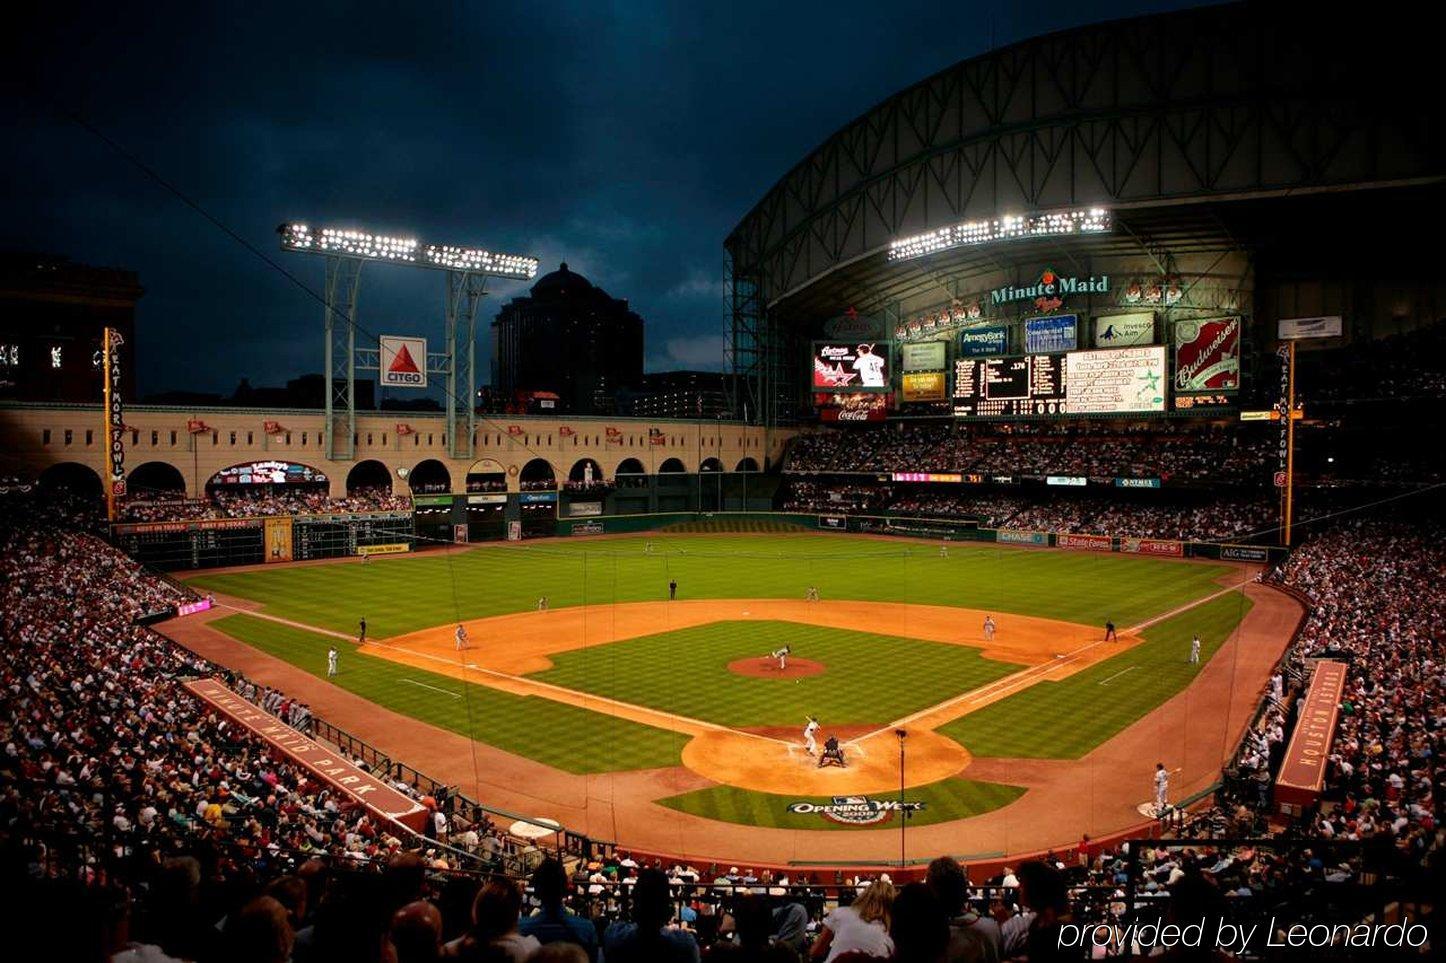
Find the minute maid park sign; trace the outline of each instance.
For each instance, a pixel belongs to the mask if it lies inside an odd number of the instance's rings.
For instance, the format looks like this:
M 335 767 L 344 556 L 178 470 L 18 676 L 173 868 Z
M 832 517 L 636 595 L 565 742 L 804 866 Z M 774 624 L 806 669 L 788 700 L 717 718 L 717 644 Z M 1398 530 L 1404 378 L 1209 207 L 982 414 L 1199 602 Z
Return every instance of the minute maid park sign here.
M 1045 270 L 1034 284 L 1022 286 L 1010 284 L 992 289 L 990 296 L 992 305 L 1003 305 L 1021 301 L 1033 301 L 1036 308 L 1046 311 L 1061 307 L 1065 295 L 1104 294 L 1109 292 L 1109 275 L 1071 276 L 1061 276 L 1050 270 Z

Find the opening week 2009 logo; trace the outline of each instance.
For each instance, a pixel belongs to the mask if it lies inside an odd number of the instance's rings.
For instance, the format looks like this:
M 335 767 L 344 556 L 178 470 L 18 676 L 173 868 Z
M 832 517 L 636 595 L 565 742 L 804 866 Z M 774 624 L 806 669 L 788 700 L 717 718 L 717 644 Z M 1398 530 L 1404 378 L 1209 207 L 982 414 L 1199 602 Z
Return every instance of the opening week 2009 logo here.
M 902 811 L 908 813 L 920 811 L 926 806 L 923 802 L 882 799 L 872 799 L 866 796 L 841 796 L 832 798 L 830 803 L 817 803 L 802 801 L 791 803 L 788 807 L 788 812 L 803 814 L 817 814 L 828 820 L 845 825 L 875 825 L 886 821 L 896 812 Z

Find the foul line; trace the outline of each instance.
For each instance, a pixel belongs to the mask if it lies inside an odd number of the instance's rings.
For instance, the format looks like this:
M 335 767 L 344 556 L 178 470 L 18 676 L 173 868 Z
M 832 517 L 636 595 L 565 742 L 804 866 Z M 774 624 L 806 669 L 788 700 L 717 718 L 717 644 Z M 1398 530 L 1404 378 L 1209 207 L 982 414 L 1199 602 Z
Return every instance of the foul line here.
M 443 694 L 455 699 L 463 698 L 460 694 L 408 678 L 402 677 L 399 681 L 405 682 Z
M 1115 679 L 1125 674 L 1138 668 L 1140 666 L 1136 665 L 1127 668 L 1105 679 L 1098 682 L 1097 685 L 1106 686 Z
M 344 633 L 326 629 L 273 615 L 241 608 L 222 602 L 214 602 L 212 607 L 228 609 L 239 614 L 255 617 L 307 631 L 356 643 L 356 637 Z

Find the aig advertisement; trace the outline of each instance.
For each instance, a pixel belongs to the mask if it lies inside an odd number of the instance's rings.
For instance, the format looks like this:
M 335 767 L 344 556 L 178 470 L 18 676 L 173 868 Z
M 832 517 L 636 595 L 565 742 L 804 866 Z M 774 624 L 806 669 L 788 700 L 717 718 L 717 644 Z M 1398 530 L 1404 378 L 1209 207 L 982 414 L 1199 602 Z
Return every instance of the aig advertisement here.
M 885 341 L 852 343 L 818 342 L 813 343 L 813 390 L 821 392 L 849 393 L 856 392 L 888 392 L 890 383 L 889 343 Z

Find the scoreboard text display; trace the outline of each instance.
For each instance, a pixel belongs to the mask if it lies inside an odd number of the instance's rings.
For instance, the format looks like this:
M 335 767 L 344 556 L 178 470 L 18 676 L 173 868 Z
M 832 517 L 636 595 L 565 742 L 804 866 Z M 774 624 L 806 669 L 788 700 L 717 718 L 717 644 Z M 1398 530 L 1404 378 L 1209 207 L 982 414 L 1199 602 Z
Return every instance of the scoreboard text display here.
M 1067 409 L 1070 414 L 1100 414 L 1164 411 L 1167 385 L 1165 346 L 1145 346 L 1106 350 L 1070 352 L 1066 357 Z
M 1030 415 L 1056 415 L 1065 413 L 1064 358 L 1058 355 L 1034 355 L 1010 358 L 961 358 L 956 360 L 952 411 L 956 417 L 1004 417 Z
M 955 360 L 952 404 L 955 417 L 1008 417 L 1126 413 L 1164 411 L 1167 391 L 1166 349 L 1163 345 L 999 358 L 959 358 Z

